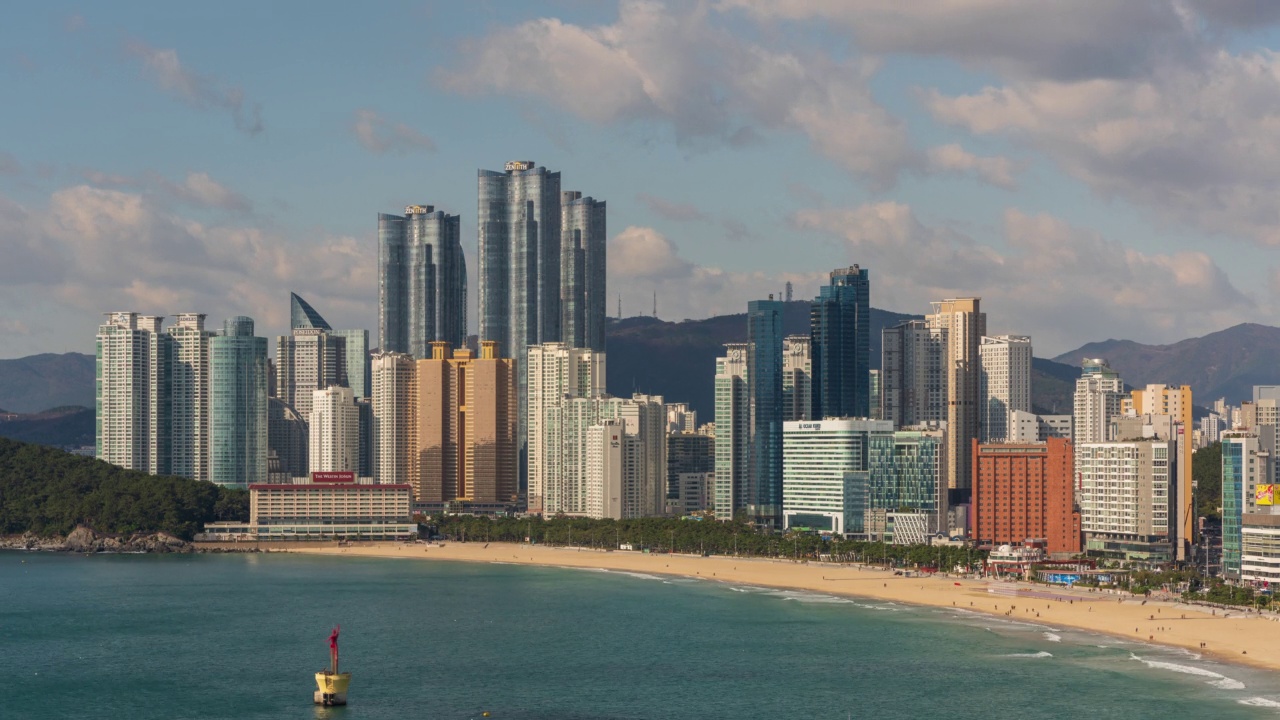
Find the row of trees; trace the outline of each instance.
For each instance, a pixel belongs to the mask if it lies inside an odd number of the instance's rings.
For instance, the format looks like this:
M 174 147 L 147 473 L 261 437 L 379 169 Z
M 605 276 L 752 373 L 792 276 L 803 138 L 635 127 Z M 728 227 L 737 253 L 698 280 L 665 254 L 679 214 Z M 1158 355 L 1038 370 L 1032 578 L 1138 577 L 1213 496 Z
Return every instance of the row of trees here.
M 151 476 L 143 472 L 127 470 L 95 459 L 73 455 L 56 449 L 0 438 L 0 534 L 34 533 L 41 536 L 64 535 L 82 524 L 98 532 L 122 535 L 163 532 L 188 540 L 207 522 L 219 520 L 247 521 L 249 508 L 248 491 L 223 488 L 213 483 L 174 477 Z
M 946 570 L 980 563 L 986 556 L 985 552 L 962 547 L 905 546 L 824 537 L 807 533 L 778 534 L 759 531 L 744 521 L 720 522 L 709 519 L 700 521 L 671 518 L 648 518 L 621 520 L 559 517 L 549 518 L 482 517 L 449 515 L 420 519 L 432 525 L 440 536 L 456 541 L 505 542 L 533 542 L 546 545 L 615 549 L 628 544 L 635 550 L 808 560 L 825 559 L 844 562 L 882 563 L 896 567 L 934 567 Z

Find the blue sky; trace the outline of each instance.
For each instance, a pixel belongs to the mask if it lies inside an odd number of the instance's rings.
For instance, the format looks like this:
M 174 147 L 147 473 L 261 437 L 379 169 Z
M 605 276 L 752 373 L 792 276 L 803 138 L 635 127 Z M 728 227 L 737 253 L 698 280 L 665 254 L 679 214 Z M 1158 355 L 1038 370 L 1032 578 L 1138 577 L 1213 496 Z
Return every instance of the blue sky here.
M 611 314 L 620 294 L 625 315 L 649 311 L 655 291 L 661 317 L 676 319 L 732 312 L 792 281 L 798 297 L 812 296 L 828 270 L 856 262 L 872 269 L 874 306 L 923 313 L 932 299 L 982 295 L 991 331 L 1030 334 L 1041 356 L 1112 336 L 1162 343 L 1248 321 L 1276 323 L 1280 89 L 1273 3 L 1232 0 L 1018 2 L 1014 0 L 605 2 L 552 2 L 209 3 L 25 4 L 10 8 L 0 34 L 0 322 L 0 357 L 91 348 L 99 313 L 125 308 L 156 314 L 253 315 L 263 335 L 284 331 L 290 290 L 304 294 L 334 325 L 376 328 L 375 214 L 426 202 L 462 215 L 464 247 L 475 263 L 475 170 L 527 158 L 562 172 L 564 186 L 609 201 Z

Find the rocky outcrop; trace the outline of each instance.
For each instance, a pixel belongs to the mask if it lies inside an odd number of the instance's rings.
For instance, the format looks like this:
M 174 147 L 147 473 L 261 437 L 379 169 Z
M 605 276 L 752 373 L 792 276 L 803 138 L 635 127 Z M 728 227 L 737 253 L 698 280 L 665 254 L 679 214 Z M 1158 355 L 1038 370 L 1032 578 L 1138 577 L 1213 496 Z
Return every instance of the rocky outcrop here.
M 195 551 L 191 543 L 166 533 L 138 533 L 126 538 L 99 534 L 85 526 L 79 526 L 66 536 L 41 537 L 29 532 L 22 535 L 0 538 L 0 549 L 14 549 L 77 552 L 81 553 L 116 552 L 174 553 L 189 553 Z

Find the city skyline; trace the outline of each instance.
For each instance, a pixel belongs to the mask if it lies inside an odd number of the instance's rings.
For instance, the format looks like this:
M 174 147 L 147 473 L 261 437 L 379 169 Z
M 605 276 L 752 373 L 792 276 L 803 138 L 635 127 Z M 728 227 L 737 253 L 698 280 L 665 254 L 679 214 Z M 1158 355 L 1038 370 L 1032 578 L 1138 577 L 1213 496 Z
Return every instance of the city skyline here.
M 82 8 L 57 2 L 17 9 L 5 32 L 12 111 L 0 123 L 11 144 L 0 144 L 0 249 L 11 262 L 0 280 L 0 357 L 87 348 L 93 314 L 104 307 L 199 308 L 213 317 L 253 316 L 268 338 L 286 329 L 277 293 L 293 290 L 315 301 L 339 327 L 377 328 L 375 212 L 427 201 L 459 217 L 468 267 L 476 267 L 474 170 L 529 156 L 569 174 L 573 187 L 609 200 L 609 314 L 620 293 L 625 315 L 647 313 L 656 291 L 659 317 L 679 320 L 729 312 L 792 283 L 798 297 L 813 296 L 828 269 L 859 263 L 877 270 L 879 308 L 912 312 L 924 298 L 978 296 L 1009 310 L 993 333 L 1029 332 L 1048 356 L 1107 336 L 1164 343 L 1250 321 L 1275 324 L 1273 241 L 1280 223 L 1264 202 L 1280 179 L 1259 170 L 1277 145 L 1264 130 L 1280 98 L 1280 83 L 1250 68 L 1275 65 L 1275 11 L 1225 11 L 1201 2 L 1021 10 L 1026 31 L 1044 36 L 1036 48 L 977 42 L 974 32 L 1000 4 L 975 9 L 775 7 L 739 0 L 707 7 L 631 2 L 587 7 L 548 3 L 501 7 L 384 5 L 348 19 L 351 57 L 319 57 L 305 45 L 331 32 L 323 13 L 256 14 L 242 54 L 226 53 L 224 39 L 248 19 L 237 9 Z M 415 27 L 428 27 L 434 43 L 396 42 Z M 301 74 L 275 53 L 318 58 Z M 1124 52 L 1095 52 L 1115 40 L 1116 28 L 1125 28 Z M 1185 93 L 1210 85 L 1222 94 L 1208 102 Z M 167 128 L 164 134 L 136 132 L 141 117 Z M 477 329 L 474 274 L 468 326 Z M 98 122 L 77 123 L 86 107 Z

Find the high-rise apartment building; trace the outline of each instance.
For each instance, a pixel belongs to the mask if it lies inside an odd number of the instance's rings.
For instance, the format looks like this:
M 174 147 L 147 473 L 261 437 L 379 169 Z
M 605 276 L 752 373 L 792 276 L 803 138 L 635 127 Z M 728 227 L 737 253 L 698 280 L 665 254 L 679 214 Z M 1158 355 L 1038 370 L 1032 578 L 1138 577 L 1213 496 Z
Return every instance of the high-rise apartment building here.
M 1054 438 L 1044 443 L 1024 444 L 981 444 L 972 439 L 974 539 L 982 543 L 1021 545 L 1028 538 L 1047 539 L 1047 551 L 1054 554 L 1075 554 L 1081 551 L 1081 517 L 1074 507 L 1074 488 L 1072 479 L 1073 453 L 1070 441 Z
M 732 520 L 739 509 L 747 504 L 746 493 L 750 439 L 748 377 L 748 344 L 726 344 L 726 355 L 716 359 L 715 392 L 715 421 L 716 431 L 714 488 L 712 493 L 716 518 L 723 521 Z
M 872 368 L 869 372 L 870 404 L 870 419 L 882 419 L 882 391 L 883 387 L 881 370 Z
M 830 284 L 821 288 L 811 307 L 812 405 L 811 418 L 852 417 L 865 418 L 870 415 L 870 329 L 869 270 L 855 266 L 834 270 L 830 274 Z
M 432 343 L 430 358 L 417 360 L 417 441 L 418 473 L 409 480 L 415 487 L 415 495 L 422 502 L 439 503 L 460 501 L 489 506 L 510 505 L 516 502 L 518 493 L 517 418 L 514 359 L 499 357 L 497 342 L 482 340 L 478 358 L 468 349 L 452 349 L 444 342 Z
M 604 326 L 606 310 L 606 202 L 583 196 L 581 192 L 566 191 L 561 193 L 561 211 L 560 274 L 561 340 L 572 347 L 584 347 L 604 352 Z
M 667 403 L 666 407 L 667 411 L 668 433 L 675 433 L 680 432 L 693 433 L 698 431 L 697 411 L 691 409 L 687 403 Z
M 1144 439 L 1099 443 L 1087 443 L 1077 449 L 1075 471 L 1078 477 L 1081 524 L 1085 550 L 1120 559 L 1159 562 L 1173 561 L 1177 540 L 1176 483 L 1179 461 L 1176 441 Z
M 170 472 L 177 476 L 206 480 L 209 476 L 209 343 L 212 333 L 204 329 L 205 314 L 183 313 L 176 316 L 176 323 L 166 330 L 170 346 L 168 380 L 170 384 Z
M 460 348 L 467 338 L 466 311 L 467 271 L 460 238 L 460 218 L 437 210 L 431 205 L 412 205 L 406 207 L 404 216 L 378 214 L 379 268 L 379 321 L 380 351 L 407 353 L 417 358 L 429 357 L 430 342 L 441 341 Z
M 304 299 L 291 292 L 291 335 L 277 337 L 276 372 L 277 396 L 296 410 L 305 420 L 309 420 L 314 391 L 332 386 L 349 387 L 347 364 L 346 338 L 334 334 L 330 325 Z
M 783 421 L 788 422 L 812 419 L 812 397 L 811 337 L 803 335 L 791 335 L 784 338 L 783 347 L 783 369 L 782 382 L 783 404 Z
M 980 298 L 957 298 L 932 303 L 933 313 L 926 317 L 926 323 L 931 330 L 944 335 L 943 371 L 946 375 L 947 447 L 948 459 L 947 466 L 948 486 L 962 494 L 972 489 L 972 462 L 973 442 L 979 438 L 981 423 L 980 368 L 979 354 L 980 338 L 986 334 L 986 314 L 980 310 Z
M 276 397 L 269 397 L 267 406 L 268 418 L 268 468 L 269 482 L 288 482 L 294 478 L 307 477 L 309 470 L 308 454 L 310 438 L 306 421 L 295 408 Z
M 309 432 L 309 456 L 310 472 L 334 472 L 343 471 L 356 472 L 359 464 L 360 423 L 359 412 L 353 392 L 349 387 L 333 386 L 312 391 L 312 414 L 308 422 Z
M 1185 560 L 1190 549 L 1194 516 L 1192 485 L 1192 455 L 1194 450 L 1193 435 L 1193 398 L 1190 386 L 1184 385 L 1176 387 L 1159 384 L 1149 384 L 1143 389 L 1135 389 L 1130 393 L 1129 404 L 1135 416 L 1160 415 L 1169 417 L 1179 427 L 1166 438 L 1175 444 L 1177 476 L 1172 479 L 1171 496 L 1176 499 L 1172 536 L 1175 547 L 1175 560 Z
M 992 337 L 982 337 L 979 344 L 981 411 L 981 441 L 990 443 L 1011 442 L 1013 433 L 1013 412 L 1031 412 L 1031 383 L 1032 349 L 1031 338 L 1024 336 L 1003 335 Z
M 1117 372 L 1110 367 L 1105 359 L 1087 358 L 1082 361 L 1082 375 L 1077 379 L 1073 400 L 1072 431 L 1072 443 L 1077 453 L 1082 445 L 1089 443 L 1107 442 L 1111 440 L 1110 431 L 1113 420 L 1120 416 L 1124 399 L 1124 383 Z
M 750 432 L 746 500 L 746 510 L 756 523 L 769 527 L 780 527 L 782 520 L 782 448 L 783 421 L 782 382 L 783 331 L 782 326 L 783 302 L 771 299 L 748 302 L 747 382 Z
M 575 348 L 559 342 L 534 346 L 528 349 L 527 443 L 528 481 L 527 499 L 529 512 L 543 513 L 548 493 L 554 496 L 562 485 L 564 435 L 562 401 L 567 398 L 593 398 L 605 395 L 605 354 L 586 348 Z
M 266 338 L 255 336 L 253 318 L 238 316 L 225 320 L 222 334 L 209 338 L 209 479 L 219 485 L 246 488 L 249 484 L 268 483 L 269 432 L 268 419 L 268 342 Z
M 98 329 L 96 341 L 96 458 L 125 468 L 157 474 L 169 474 L 169 442 L 168 345 L 160 335 L 162 319 L 155 316 L 141 316 L 135 312 L 112 312 Z
M 882 418 L 893 422 L 899 428 L 947 421 L 947 366 L 944 361 L 947 333 L 945 329 L 933 329 L 923 320 L 915 320 L 882 329 L 881 399 L 880 403 Z
M 417 368 L 413 356 L 399 352 L 381 352 L 372 356 L 372 398 L 374 465 L 373 475 L 379 482 L 418 485 L 417 439 L 417 409 L 418 401 Z

